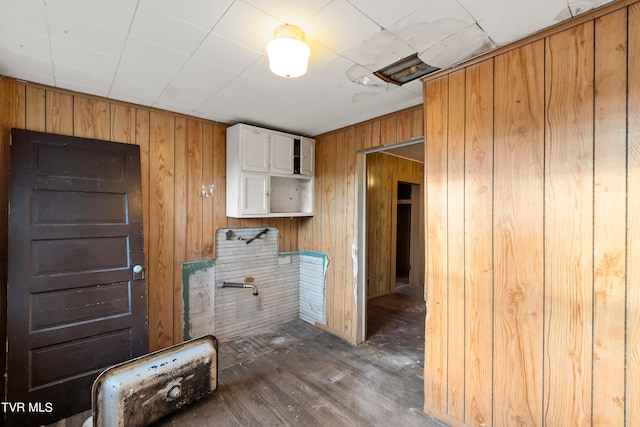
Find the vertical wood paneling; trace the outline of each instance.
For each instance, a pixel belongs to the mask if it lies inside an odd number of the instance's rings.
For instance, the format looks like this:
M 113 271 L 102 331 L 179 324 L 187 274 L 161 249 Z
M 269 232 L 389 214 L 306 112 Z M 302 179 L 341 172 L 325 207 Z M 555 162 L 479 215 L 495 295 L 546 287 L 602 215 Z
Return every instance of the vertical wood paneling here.
M 209 198 L 203 201 L 203 258 L 215 257 L 215 230 L 226 226 L 226 197 L 225 182 L 226 171 L 225 164 L 226 154 L 225 156 L 226 127 L 218 124 L 205 124 L 203 138 L 202 171 L 203 184 L 207 189 L 212 183 L 215 187 L 214 198 Z
M 26 89 L 26 129 L 44 132 L 46 129 L 46 93 L 44 89 L 27 86 Z
M 47 132 L 65 135 L 73 135 L 73 119 L 74 115 L 73 110 L 73 95 L 66 93 L 51 91 L 47 91 L 46 96 L 46 111 L 45 115 L 46 123 L 45 127 Z
M 203 205 L 205 201 L 200 192 L 203 184 L 208 188 L 205 184 L 202 178 L 203 174 L 203 151 L 202 130 L 203 126 L 201 122 L 190 119 L 187 123 L 187 141 L 186 139 L 187 163 L 188 167 L 187 171 L 186 196 L 187 200 L 186 205 L 187 212 L 186 233 L 186 261 L 192 261 L 201 260 L 207 258 L 203 251 Z
M 405 141 L 412 138 L 413 125 L 412 127 L 413 111 L 406 111 L 397 115 L 396 138 L 391 142 L 401 141 Z
M 626 169 L 626 129 L 627 49 L 626 37 L 627 27 L 626 9 L 619 11 L 596 20 L 595 59 L 595 84 L 594 205 L 594 238 L 593 373 L 593 424 L 599 426 L 624 426 L 624 405 L 625 371 L 624 360 L 625 341 L 624 332 L 625 326 L 626 270 L 625 253 L 626 209 L 621 208 L 626 205 L 626 176 L 615 172 Z M 621 207 L 611 210 L 611 206 Z
M 424 136 L 424 115 L 423 108 L 420 108 L 413 111 L 412 126 L 411 138 L 415 138 L 419 137 Z
M 447 250 L 447 138 L 448 125 L 447 120 L 447 78 L 439 78 L 425 84 L 424 108 L 425 120 L 425 170 L 429 172 L 426 184 L 427 209 L 425 223 L 427 240 L 432 243 L 426 248 L 426 267 L 425 282 L 427 302 L 425 337 L 443 337 L 425 342 L 425 367 L 424 372 L 425 392 L 425 402 L 429 403 L 430 408 L 425 408 L 426 412 L 432 408 L 446 413 L 448 395 L 446 382 L 448 367 L 447 343 L 448 339 L 447 306 L 448 299 L 447 290 Z
M 172 297 L 173 309 L 173 330 L 172 335 L 174 343 L 182 334 L 184 329 L 181 319 L 183 319 L 183 305 L 177 302 L 182 300 L 182 283 L 181 260 L 187 260 L 187 231 L 189 227 L 188 220 L 187 186 L 188 182 L 187 165 L 188 156 L 187 151 L 187 120 L 182 117 L 176 117 L 174 124 L 174 152 L 173 207 L 173 265 L 173 293 Z
M 336 181 L 335 190 L 335 194 L 333 202 L 334 206 L 335 230 L 336 241 L 342 242 L 342 244 L 338 244 L 335 249 L 334 266 L 335 281 L 334 290 L 334 327 L 342 333 L 344 333 L 345 327 L 346 308 L 345 301 L 345 289 L 347 286 L 347 269 L 350 264 L 347 259 L 349 243 L 347 239 L 346 228 L 347 228 L 346 207 L 348 203 L 347 198 L 347 188 L 346 181 L 339 186 Z M 347 131 L 342 131 L 336 134 L 336 152 L 335 161 L 336 177 L 346 177 L 348 156 L 347 135 Z
M 150 152 L 149 148 L 150 142 L 150 114 L 148 110 L 140 109 L 135 109 L 135 144 L 140 146 L 141 178 L 143 219 L 144 241 L 145 265 L 149 266 L 150 262 L 149 239 L 150 234 L 149 230 L 150 216 L 150 194 L 149 190 L 150 174 Z M 149 337 L 155 333 L 149 325 Z M 148 290 L 149 286 L 147 278 L 147 294 L 149 294 Z M 147 298 L 147 306 L 149 303 L 149 298 Z
M 356 332 L 357 316 L 355 292 L 357 279 L 357 275 L 354 269 L 354 263 L 357 262 L 357 253 L 353 253 L 357 243 L 357 237 L 356 233 L 357 223 L 356 161 L 357 152 L 355 136 L 355 130 L 351 129 L 347 133 L 346 147 L 347 160 L 346 165 L 346 186 L 347 190 L 345 199 L 346 209 L 345 233 L 347 245 L 345 272 L 344 303 L 345 307 L 344 314 L 345 323 L 343 332 L 345 336 L 355 336 Z
M 73 128 L 73 136 L 105 140 L 111 140 L 111 128 L 110 105 L 108 102 L 95 99 L 78 96 L 74 96 L 73 111 Z
M 151 201 L 150 205 L 149 244 L 150 260 L 148 268 L 149 327 L 157 332 L 149 337 L 150 351 L 166 347 L 173 344 L 173 324 L 174 302 L 173 298 L 174 238 L 174 212 L 173 208 L 174 198 L 174 117 L 170 115 L 151 111 L 150 120 L 150 138 L 154 143 L 150 145 L 150 160 L 154 166 L 150 171 L 150 189 Z
M 495 57 L 495 122 L 494 157 L 494 264 L 501 267 L 495 269 L 495 286 L 494 311 L 505 314 L 495 319 L 495 331 L 493 355 L 495 367 L 494 386 L 494 408 L 505 408 L 501 411 L 495 411 L 494 424 L 509 426 L 542 426 L 542 378 L 543 296 L 539 291 L 543 286 L 544 277 L 543 266 L 544 123 L 544 43 L 540 41 Z
M 326 291 L 327 323 L 333 326 L 337 331 L 341 330 L 336 327 L 336 314 L 341 317 L 342 307 L 338 307 L 335 302 L 336 285 L 336 258 L 335 209 L 336 187 L 337 183 L 336 174 L 336 136 L 335 134 L 318 144 L 316 141 L 316 151 L 320 146 L 320 152 L 315 151 L 320 161 L 319 165 L 320 167 L 319 175 L 323 177 L 320 192 L 322 199 L 321 234 L 320 236 L 322 252 L 329 255 L 329 263 L 326 275 Z
M 640 2 L 629 7 L 628 25 L 628 113 L 627 142 L 628 146 L 627 169 L 627 244 L 626 264 L 627 268 L 626 329 L 626 384 L 625 415 L 630 427 L 640 419 L 640 326 L 640 269 L 640 265 L 637 261 L 637 255 L 640 251 L 640 186 L 636 184 L 640 182 Z
M 110 133 L 112 141 L 121 143 L 134 144 L 135 140 L 135 107 L 118 104 L 111 104 L 111 121 L 110 125 L 111 129 Z
M 397 137 L 398 133 L 398 115 L 391 115 L 380 120 L 380 145 L 385 146 L 400 141 Z
M 493 110 L 492 61 L 487 61 L 467 68 L 467 85 L 465 134 L 467 139 L 467 148 L 465 152 L 465 228 L 466 237 L 465 254 L 466 336 L 466 352 L 467 364 L 465 368 L 466 381 L 469 385 L 465 397 L 465 419 L 468 424 L 479 425 L 492 423 L 492 367 L 493 312 L 487 308 L 492 306 L 493 292 L 493 264 L 492 253 L 493 249 L 492 210 L 493 184 L 492 174 L 493 164 Z
M 545 359 L 544 373 L 545 395 L 545 422 L 549 425 L 591 425 L 591 359 L 592 337 L 591 333 L 593 286 L 592 274 L 593 222 L 593 23 L 589 22 L 547 38 L 546 50 L 546 103 L 547 107 L 546 136 L 545 245 Z M 567 381 L 567 373 L 571 373 L 571 381 Z
M 464 213 L 465 200 L 464 196 L 465 188 L 464 172 L 465 154 L 465 71 L 461 70 L 449 75 L 448 90 L 448 118 L 447 177 L 448 181 L 447 192 L 448 227 L 447 232 L 448 263 L 447 267 L 448 293 L 448 332 L 451 337 L 465 337 L 465 291 L 464 274 L 458 274 L 464 271 L 465 258 L 464 253 L 465 236 Z M 465 407 L 465 339 L 449 339 L 447 343 L 448 366 L 447 375 L 448 401 L 447 412 L 458 419 L 464 419 Z

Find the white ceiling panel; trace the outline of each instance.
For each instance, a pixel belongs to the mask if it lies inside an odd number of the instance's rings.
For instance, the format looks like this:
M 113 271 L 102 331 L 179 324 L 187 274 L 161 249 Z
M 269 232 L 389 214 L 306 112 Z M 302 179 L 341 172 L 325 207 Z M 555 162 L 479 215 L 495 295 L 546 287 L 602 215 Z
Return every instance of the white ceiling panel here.
M 189 0 L 185 1 L 167 0 L 141 0 L 139 3 L 149 6 L 158 10 L 169 16 L 176 18 L 207 31 L 208 32 L 221 18 L 234 1 L 232 0 Z
M 0 48 L 0 55 L 3 59 L 0 62 L 0 74 L 19 79 L 52 86 L 56 85 L 53 75 L 53 66 L 50 60 L 44 60 L 29 56 L 22 55 L 14 52 L 5 50 Z
M 266 52 L 266 45 L 272 39 L 274 30 L 281 22 L 269 15 L 247 4 L 242 1 L 236 0 L 226 13 L 218 22 L 212 31 L 216 34 L 219 35 L 257 52 Z
M 305 26 L 303 30 L 319 41 L 325 46 L 337 53 L 341 53 L 359 44 L 361 40 L 366 40 L 381 31 L 381 27 L 371 20 L 368 16 L 364 15 L 349 3 L 345 0 L 335 0 L 315 15 Z
M 51 39 L 52 56 L 54 61 L 54 71 L 60 66 L 65 66 L 113 76 L 118 68 L 119 57 L 115 56 L 110 56 L 104 53 L 75 45 L 56 39 Z
M 570 0 L 568 2 L 572 15 L 576 16 L 613 1 L 614 0 L 578 0 L 574 1 Z
M 287 23 L 295 25 L 302 26 L 315 14 L 329 4 L 332 0 L 296 1 L 286 0 L 245 0 L 245 2 L 251 5 L 255 8 L 283 23 Z
M 342 53 L 342 55 L 373 72 L 387 66 L 415 53 L 415 50 L 395 35 L 387 31 L 380 31 L 373 36 L 365 40 L 358 45 Z
M 195 59 L 215 65 L 237 73 L 241 72 L 263 55 L 262 53 L 252 50 L 230 40 L 213 33 L 209 33 L 208 37 L 206 38 L 193 55 Z
M 426 1 L 422 0 L 390 1 L 354 0 L 346 0 L 350 3 L 373 21 L 383 28 L 387 28 L 399 20 L 413 13 L 427 4 L 432 2 L 433 0 Z
M 145 66 L 143 62 L 124 59 L 122 59 L 119 64 L 117 72 L 114 81 L 117 82 L 123 80 L 133 82 L 140 82 L 146 85 L 162 89 L 168 86 L 175 77 L 176 74 L 166 72 Z
M 122 59 L 132 62 L 142 64 L 146 67 L 151 68 L 171 74 L 177 74 L 190 57 L 163 47 L 162 46 L 129 36 L 124 50 L 122 55 Z
M 139 80 L 134 81 L 121 78 L 114 80 L 108 97 L 120 100 L 134 103 L 142 105 L 152 106 L 161 95 L 166 88 L 163 87 L 152 86 L 144 83 Z
M 479 25 L 492 39 L 496 44 L 501 45 L 530 34 L 542 28 L 556 24 L 561 19 L 569 14 L 567 0 L 546 0 L 542 2 L 533 2 L 529 0 L 514 0 L 507 2 L 503 0 L 484 0 L 480 3 L 476 0 L 459 0 L 476 19 Z
M 610 0 L 397 0 L 390 2 L 363 0 L 189 0 L 182 2 L 170 0 L 0 0 L 0 74 L 25 80 L 229 123 L 243 121 L 295 131 L 312 136 L 423 102 L 421 81 L 411 82 L 400 87 L 383 82 L 371 73 L 415 52 L 429 64 L 445 68 L 610 2 Z M 272 40 L 275 28 L 283 23 L 297 24 L 305 31 L 311 52 L 307 75 L 294 79 L 286 79 L 270 73 L 265 45 Z
M 79 22 L 85 22 L 89 24 L 97 24 L 125 34 L 129 31 L 137 6 L 138 1 L 124 0 L 111 0 L 107 1 L 99 0 L 40 0 L 39 4 L 46 4 L 47 13 L 50 25 L 54 23 L 56 18 L 56 12 L 65 11 L 76 17 Z M 33 2 L 36 0 L 27 0 Z
M 72 67 L 59 64 L 55 66 L 55 79 L 58 84 L 64 84 L 68 89 L 76 91 L 105 97 L 109 95 L 112 82 L 112 76 L 108 74 L 103 74 L 89 70 Z
M 124 47 L 127 36 L 127 32 L 120 32 L 104 26 L 90 23 L 70 13 L 63 9 L 56 9 L 48 8 L 49 24 L 49 32 L 52 40 L 57 40 L 115 57 L 119 57 Z
M 207 31 L 164 13 L 148 5 L 148 3 L 143 3 L 138 6 L 135 18 L 132 25 L 130 34 L 135 37 L 164 47 L 167 49 L 186 55 L 191 55 L 202 42 L 208 33 Z
M 450 0 L 434 0 L 425 6 L 397 22 L 390 27 L 389 31 L 404 40 L 418 52 L 423 51 L 434 44 L 443 40 L 465 28 L 475 23 L 475 19 L 456 1 Z
M 0 28 L 9 28 L 20 29 L 21 31 L 35 33 L 48 37 L 48 31 L 46 15 L 46 11 L 43 0 L 24 0 L 18 1 L 2 0 L 0 3 Z M 17 41 L 19 42 L 19 37 L 16 37 Z
M 436 44 L 419 54 L 419 58 L 426 63 L 436 67 L 443 68 L 457 64 L 496 47 L 495 45 L 482 29 L 476 25 L 472 25 Z

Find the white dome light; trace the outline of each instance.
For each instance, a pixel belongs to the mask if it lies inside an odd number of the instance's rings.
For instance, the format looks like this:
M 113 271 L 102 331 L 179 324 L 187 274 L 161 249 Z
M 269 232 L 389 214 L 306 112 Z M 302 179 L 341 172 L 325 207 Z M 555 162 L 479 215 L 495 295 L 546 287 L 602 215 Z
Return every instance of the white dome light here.
M 267 46 L 267 52 L 269 59 L 269 65 L 272 72 L 277 75 L 284 77 L 291 78 L 298 77 L 306 73 L 310 51 L 309 47 L 305 44 L 305 34 L 300 28 L 294 25 L 285 24 L 276 28 L 274 32 L 274 39 Z

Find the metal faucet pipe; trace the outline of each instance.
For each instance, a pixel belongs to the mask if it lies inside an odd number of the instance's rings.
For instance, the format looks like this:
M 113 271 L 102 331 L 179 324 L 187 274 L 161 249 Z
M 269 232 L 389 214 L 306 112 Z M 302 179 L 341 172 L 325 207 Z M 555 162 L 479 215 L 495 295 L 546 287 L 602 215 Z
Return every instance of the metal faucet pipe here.
M 216 286 L 219 288 L 223 288 L 227 287 L 232 288 L 249 288 L 253 289 L 253 295 L 256 296 L 258 295 L 258 291 L 256 286 L 251 284 L 245 283 L 223 282 L 217 282 Z

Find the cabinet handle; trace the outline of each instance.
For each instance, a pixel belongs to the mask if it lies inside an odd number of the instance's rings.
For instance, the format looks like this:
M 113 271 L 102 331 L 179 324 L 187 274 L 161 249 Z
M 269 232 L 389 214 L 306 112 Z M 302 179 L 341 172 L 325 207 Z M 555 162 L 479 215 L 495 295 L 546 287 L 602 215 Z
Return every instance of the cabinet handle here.
M 270 192 L 268 191 L 263 194 L 266 196 L 270 196 Z

